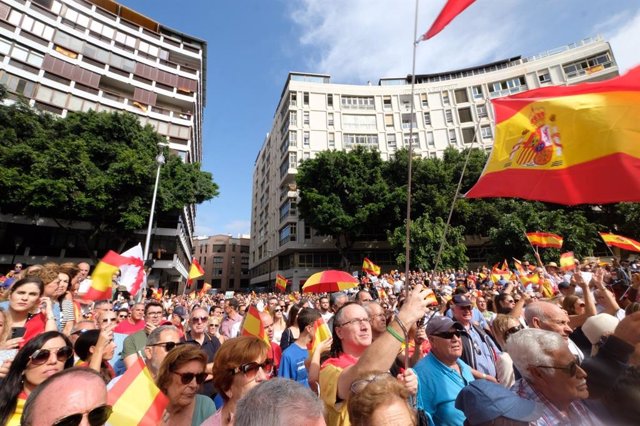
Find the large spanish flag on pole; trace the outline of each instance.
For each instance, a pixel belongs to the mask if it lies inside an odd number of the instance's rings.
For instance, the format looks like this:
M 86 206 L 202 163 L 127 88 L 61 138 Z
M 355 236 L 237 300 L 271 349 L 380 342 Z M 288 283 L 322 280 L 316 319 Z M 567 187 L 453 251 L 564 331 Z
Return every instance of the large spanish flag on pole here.
M 561 248 L 563 244 L 563 237 L 556 234 L 545 232 L 532 232 L 530 233 L 526 233 L 526 236 L 532 246 L 540 247 L 545 248 Z
M 596 83 L 587 83 L 571 86 L 541 88 L 492 101 L 496 117 L 496 137 L 490 157 L 480 178 L 467 194 L 467 198 L 500 197 L 514 197 L 569 205 L 613 203 L 623 201 L 640 201 L 640 66 L 622 76 Z
M 629 251 L 640 252 L 640 242 L 634 240 L 629 238 L 614 234 L 610 233 L 599 233 L 604 242 L 609 246 L 613 246 L 621 248 Z
M 475 0 L 447 0 L 447 2 L 434 22 L 427 32 L 422 35 L 419 39 L 418 42 L 432 38 L 445 28 L 456 16 L 463 12 L 466 8 L 472 4 Z
M 121 266 L 132 263 L 131 262 L 130 258 L 121 255 L 111 250 L 109 250 L 96 266 L 91 276 L 91 286 L 83 298 L 89 300 L 102 300 L 111 299 L 112 293 L 113 276 L 119 271 Z

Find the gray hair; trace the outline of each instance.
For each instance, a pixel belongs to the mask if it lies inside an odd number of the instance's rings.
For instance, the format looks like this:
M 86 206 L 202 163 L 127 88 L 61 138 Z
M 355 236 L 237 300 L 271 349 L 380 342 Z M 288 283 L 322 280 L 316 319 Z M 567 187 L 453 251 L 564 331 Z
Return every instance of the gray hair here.
M 340 299 L 344 298 L 348 299 L 348 295 L 346 293 L 342 292 L 335 292 L 330 294 L 330 306 L 332 307 L 336 305 Z
M 549 353 L 559 350 L 567 345 L 563 337 L 557 333 L 540 329 L 529 328 L 520 331 L 510 336 L 506 343 L 506 350 L 512 359 L 514 364 L 523 377 L 531 380 L 530 366 L 552 365 L 553 358 Z
M 295 381 L 282 378 L 276 378 L 263 382 L 247 393 L 237 404 L 235 426 L 286 426 L 299 423 L 300 419 L 318 419 L 324 417 L 323 404 L 310 389 Z
M 540 321 L 547 321 L 547 311 L 553 304 L 549 302 L 540 301 L 529 304 L 526 308 L 524 314 L 526 323 L 529 327 L 533 326 L 532 322 L 534 317 L 538 317 Z
M 171 325 L 164 325 L 156 328 L 150 333 L 147 339 L 146 346 L 154 345 L 160 342 L 161 336 L 162 333 L 167 330 L 172 330 L 179 334 L 178 330 L 175 326 Z

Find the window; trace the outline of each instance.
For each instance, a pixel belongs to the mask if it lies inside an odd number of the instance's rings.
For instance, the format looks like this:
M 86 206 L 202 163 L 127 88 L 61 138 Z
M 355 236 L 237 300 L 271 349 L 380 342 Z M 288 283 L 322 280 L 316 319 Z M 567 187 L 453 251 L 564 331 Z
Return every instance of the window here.
M 329 148 L 331 148 L 335 147 L 335 133 L 328 133 L 328 144 Z
M 446 109 L 448 110 L 445 110 L 445 119 L 446 123 L 451 124 L 453 123 L 452 112 L 450 109 Z
M 475 139 L 475 127 L 469 127 L 467 128 L 462 128 L 461 130 L 462 132 L 463 142 L 467 144 L 473 143 Z
M 427 93 L 423 93 L 420 95 L 422 107 L 426 108 L 427 106 L 428 108 L 428 95 Z
M 309 160 L 310 158 L 310 152 L 306 151 L 304 152 L 303 153 L 303 160 Z
M 466 88 L 462 88 L 464 89 L 456 89 L 454 92 L 456 103 L 465 103 L 469 101 Z
M 389 128 L 393 128 L 394 126 L 393 114 L 385 114 L 385 127 Z
M 582 75 L 596 73 L 612 66 L 612 60 L 608 51 L 579 61 L 578 61 L 564 65 L 563 68 L 567 78 L 571 78 Z
M 543 71 L 538 73 L 538 79 L 540 84 L 551 83 L 551 79 L 550 75 L 548 71 Z
M 383 99 L 383 107 L 386 111 L 386 109 L 391 109 L 391 97 L 389 96 L 384 96 Z
M 392 133 L 386 135 L 387 141 L 387 146 L 390 148 L 396 148 L 396 135 Z
M 424 122 L 425 126 L 429 126 L 431 125 L 431 121 L 430 112 L 424 112 L 423 114 Z
M 309 147 L 310 145 L 310 134 L 308 131 L 304 131 L 306 132 L 303 132 L 303 147 Z
M 458 118 L 459 116 L 460 123 L 472 122 L 473 120 L 470 107 L 465 107 L 467 108 L 462 108 L 458 109 Z
M 295 92 L 291 92 L 290 95 L 290 102 L 291 106 L 296 106 L 297 104 L 297 93 Z
M 449 129 L 448 132 L 449 139 L 449 143 L 452 145 L 456 145 L 457 143 L 457 138 L 455 129 Z
M 450 105 L 449 93 L 445 91 L 442 94 L 443 105 Z
M 474 99 L 482 99 L 483 97 L 483 91 L 482 86 L 478 85 L 479 86 L 474 86 L 471 88 L 472 92 L 472 95 Z
M 297 153 L 295 152 L 291 152 L 289 158 L 289 163 L 291 168 L 297 168 Z
M 408 134 L 404 134 L 403 137 L 403 142 L 405 147 L 409 146 L 410 141 L 412 141 L 412 148 L 417 149 L 415 148 L 420 148 L 419 143 L 419 139 L 417 134 L 412 134 L 414 135 Z
M 297 228 L 297 224 L 291 223 L 284 226 L 279 232 L 279 245 L 283 245 L 291 241 L 296 241 Z
M 303 114 L 303 125 L 307 125 L 307 127 L 310 123 L 309 113 L 308 111 L 304 111 Z
M 36 85 L 29 81 L 13 75 L 4 72 L 0 72 L 0 84 L 5 86 L 8 91 L 17 94 L 24 95 L 25 97 L 32 98 Z M 49 96 L 51 96 L 52 89 L 44 89 L 49 92 Z
M 81 27 L 86 28 L 89 26 L 90 21 L 89 17 L 78 12 L 65 6 L 63 6 L 62 12 L 62 16 L 67 20 Z
M 334 113 L 328 113 L 327 118 L 327 123 L 328 127 L 333 127 L 334 125 Z
M 490 126 L 489 125 L 485 125 L 480 127 L 482 139 L 491 139 L 492 137 L 492 131 Z
M 53 28 L 40 22 L 35 20 L 28 15 L 24 15 L 24 18 L 21 25 L 21 28 L 33 34 L 46 40 L 50 40 L 53 38 L 54 32 Z
M 134 37 L 123 32 L 117 31 L 115 37 L 116 45 L 132 52 L 134 48 L 135 49 L 137 41 L 136 37 Z
M 332 108 L 333 106 L 333 95 L 331 94 L 327 94 L 327 103 L 328 107 Z
M 308 106 L 309 104 L 309 92 L 303 92 L 303 104 L 304 106 Z
M 297 112 L 295 111 L 291 111 L 290 114 L 290 124 L 294 126 L 297 126 Z
M 375 134 L 343 134 L 343 143 L 345 147 L 351 147 L 355 145 L 372 146 L 378 146 L 378 136 Z
M 99 38 L 103 38 L 110 40 L 114 38 L 115 33 L 115 29 L 103 24 L 97 20 L 93 20 L 90 25 L 90 30 L 93 35 L 97 35 Z M 134 46 L 130 46 L 135 48 L 135 43 Z
M 411 110 L 411 106 L 412 98 L 410 94 L 408 95 L 400 95 L 399 99 L 401 108 L 405 111 L 409 111 Z
M 292 147 L 296 147 L 297 145 L 297 133 L 295 130 L 291 130 L 289 133 L 289 146 Z
M 346 96 L 342 96 L 341 100 L 341 104 L 342 108 L 349 109 L 375 109 L 374 97 Z
M 489 87 L 491 97 L 502 96 L 509 94 L 516 93 L 527 89 L 525 77 L 523 76 L 517 77 L 492 83 Z
M 430 148 L 435 148 L 435 145 L 434 136 L 433 132 L 427 132 L 426 137 L 427 142 L 427 146 Z
M 417 123 L 415 118 L 415 114 L 411 114 L 403 113 L 401 117 L 402 123 L 402 128 L 404 129 L 417 128 Z
M 486 105 L 484 104 L 480 105 L 477 105 L 476 109 L 478 118 L 483 118 L 488 117 Z
M 360 131 L 376 130 L 377 128 L 375 115 L 365 115 L 343 114 L 342 117 L 342 125 L 343 129 Z

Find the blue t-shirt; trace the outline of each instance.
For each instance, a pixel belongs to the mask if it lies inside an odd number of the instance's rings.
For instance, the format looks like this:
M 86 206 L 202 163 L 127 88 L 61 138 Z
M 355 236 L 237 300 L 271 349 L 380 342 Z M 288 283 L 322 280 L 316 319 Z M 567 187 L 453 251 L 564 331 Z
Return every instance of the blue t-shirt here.
M 278 371 L 278 376 L 291 379 L 309 387 L 308 380 L 308 373 L 304 363 L 308 356 L 308 350 L 302 348 L 295 343 L 293 343 L 283 352 Z
M 463 425 L 465 417 L 463 412 L 455 408 L 455 400 L 461 389 L 474 380 L 469 366 L 460 359 L 456 360 L 462 374 L 438 361 L 432 351 L 413 368 L 418 377 L 418 385 L 417 406 L 431 415 L 435 424 L 445 426 L 459 426 Z

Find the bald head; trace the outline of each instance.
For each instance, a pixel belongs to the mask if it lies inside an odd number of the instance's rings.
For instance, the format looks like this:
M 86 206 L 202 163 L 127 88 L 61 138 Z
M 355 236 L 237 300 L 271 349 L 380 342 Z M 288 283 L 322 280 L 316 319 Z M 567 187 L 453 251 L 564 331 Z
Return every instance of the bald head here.
M 525 314 L 525 319 L 529 327 L 551 331 L 561 334 L 566 340 L 572 332 L 569 322 L 569 318 L 567 313 L 557 305 L 549 302 L 539 301 L 530 304 L 526 307 Z
M 268 336 L 270 341 L 273 341 L 274 331 L 274 325 L 273 327 L 274 322 L 272 317 L 271 316 L 267 311 L 262 311 L 264 312 L 260 312 L 260 318 L 262 322 L 264 329 Z

